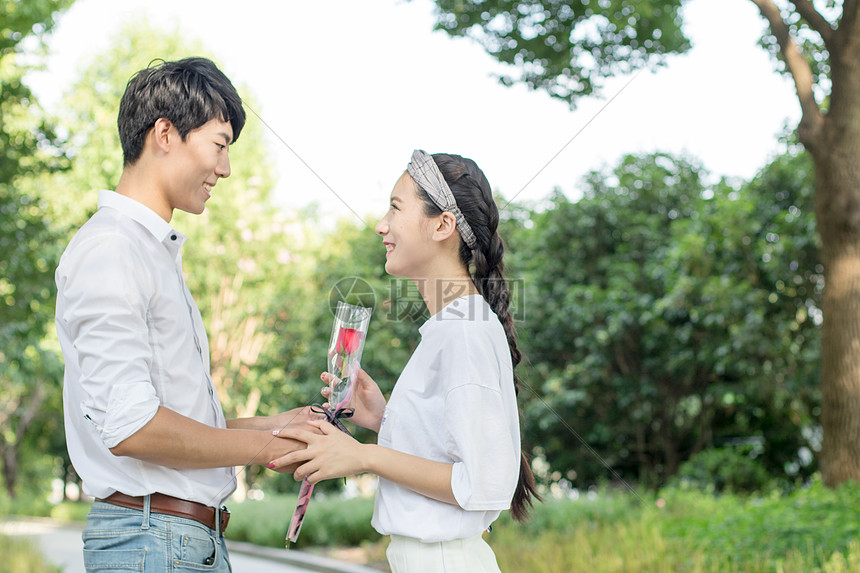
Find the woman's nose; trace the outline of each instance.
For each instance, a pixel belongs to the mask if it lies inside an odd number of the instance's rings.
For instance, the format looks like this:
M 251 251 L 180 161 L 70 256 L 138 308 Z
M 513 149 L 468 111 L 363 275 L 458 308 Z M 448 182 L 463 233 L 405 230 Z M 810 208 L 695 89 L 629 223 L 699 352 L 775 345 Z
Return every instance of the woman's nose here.
M 375 228 L 375 233 L 381 236 L 387 233 L 388 229 L 388 225 L 384 217 L 377 224 Z

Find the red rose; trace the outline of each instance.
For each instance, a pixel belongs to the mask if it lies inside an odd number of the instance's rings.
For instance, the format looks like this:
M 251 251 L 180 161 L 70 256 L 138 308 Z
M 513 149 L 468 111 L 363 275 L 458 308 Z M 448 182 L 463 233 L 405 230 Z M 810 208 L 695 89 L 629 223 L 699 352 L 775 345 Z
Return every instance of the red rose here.
M 335 352 L 338 353 L 344 352 L 349 355 L 357 351 L 362 340 L 362 332 L 356 329 L 344 328 L 339 329 Z

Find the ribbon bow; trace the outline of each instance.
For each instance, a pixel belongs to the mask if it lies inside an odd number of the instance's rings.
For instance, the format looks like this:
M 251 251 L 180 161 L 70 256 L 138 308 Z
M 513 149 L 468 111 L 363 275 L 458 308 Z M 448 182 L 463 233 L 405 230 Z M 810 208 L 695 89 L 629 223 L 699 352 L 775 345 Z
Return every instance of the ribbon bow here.
M 354 408 L 339 408 L 333 411 L 330 409 L 324 408 L 320 403 L 314 403 L 311 407 L 311 411 L 318 414 L 322 414 L 326 417 L 327 421 L 351 437 L 353 437 L 351 433 L 343 424 L 340 420 L 352 417 L 354 414 Z

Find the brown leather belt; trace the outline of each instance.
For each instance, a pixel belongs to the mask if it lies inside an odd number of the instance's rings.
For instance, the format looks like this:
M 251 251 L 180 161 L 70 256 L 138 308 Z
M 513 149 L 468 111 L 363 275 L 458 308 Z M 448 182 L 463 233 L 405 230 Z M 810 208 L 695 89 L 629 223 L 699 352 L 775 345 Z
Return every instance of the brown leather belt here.
M 158 493 L 151 494 L 150 507 L 150 512 L 185 518 L 194 520 L 212 529 L 216 529 L 216 509 L 197 502 L 189 501 Z M 133 509 L 144 509 L 144 497 L 132 497 L 118 491 L 101 501 Z M 230 514 L 226 507 L 222 506 L 220 513 L 221 522 L 220 530 L 223 535 L 229 522 Z

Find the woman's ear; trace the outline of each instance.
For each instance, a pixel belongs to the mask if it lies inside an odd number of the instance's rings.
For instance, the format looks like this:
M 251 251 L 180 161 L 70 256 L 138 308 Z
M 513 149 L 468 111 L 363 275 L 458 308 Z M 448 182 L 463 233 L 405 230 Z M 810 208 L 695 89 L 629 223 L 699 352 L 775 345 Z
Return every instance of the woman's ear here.
M 433 235 L 433 240 L 438 241 L 442 241 L 446 240 L 453 235 L 457 233 L 456 224 L 456 219 L 452 213 L 445 211 L 437 218 Z

